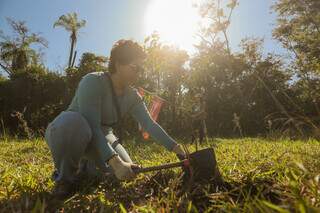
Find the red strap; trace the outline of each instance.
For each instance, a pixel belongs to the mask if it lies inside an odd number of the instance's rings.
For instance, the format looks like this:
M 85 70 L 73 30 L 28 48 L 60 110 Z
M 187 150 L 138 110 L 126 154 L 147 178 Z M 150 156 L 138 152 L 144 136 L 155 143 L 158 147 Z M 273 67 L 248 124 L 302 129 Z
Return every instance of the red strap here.
M 189 169 L 190 165 L 189 159 L 185 159 L 184 161 L 183 159 L 183 163 L 184 167 L 188 167 Z

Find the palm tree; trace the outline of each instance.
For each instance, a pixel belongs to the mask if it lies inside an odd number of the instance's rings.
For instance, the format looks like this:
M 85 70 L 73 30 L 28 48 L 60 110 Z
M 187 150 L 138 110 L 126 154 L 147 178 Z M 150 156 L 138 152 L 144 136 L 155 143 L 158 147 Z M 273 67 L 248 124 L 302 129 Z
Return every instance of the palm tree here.
M 85 26 L 86 22 L 85 20 L 79 20 L 78 22 L 78 18 L 77 13 L 71 13 L 64 15 L 60 16 L 58 20 L 54 23 L 53 27 L 59 26 L 64 28 L 69 32 L 71 32 L 70 38 L 71 44 L 70 53 L 69 57 L 68 68 L 70 68 L 72 64 L 72 60 L 73 58 L 75 45 L 77 40 L 77 36 L 79 29 Z
M 0 32 L 0 65 L 3 70 L 7 72 L 8 75 L 12 75 L 18 71 L 26 68 L 31 60 L 38 61 L 39 57 L 40 57 L 38 52 L 30 47 L 33 44 L 39 44 L 45 47 L 47 47 L 48 44 L 46 40 L 37 34 L 33 33 L 30 33 L 24 21 L 15 21 L 9 18 L 6 19 L 13 30 L 17 35 L 15 38 L 11 38 L 3 34 L 3 32 Z

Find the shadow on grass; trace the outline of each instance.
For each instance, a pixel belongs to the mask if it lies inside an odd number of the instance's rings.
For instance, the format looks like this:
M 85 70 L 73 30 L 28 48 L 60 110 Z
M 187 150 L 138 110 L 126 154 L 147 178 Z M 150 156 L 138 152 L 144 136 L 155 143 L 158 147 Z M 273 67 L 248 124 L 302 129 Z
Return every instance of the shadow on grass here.
M 38 193 L 23 193 L 16 197 L 9 199 L 5 199 L 1 200 L 0 205 L 0 212 L 28 212 L 34 210 L 45 210 L 47 206 L 50 199 L 50 194 L 47 192 L 40 192 Z
M 49 192 L 29 193 L 24 193 L 12 199 L 5 199 L 0 202 L 0 212 L 27 212 L 32 211 L 39 212 L 70 211 L 74 212 L 87 211 L 111 212 L 115 211 L 119 211 L 119 204 L 121 203 L 123 207 L 130 210 L 138 206 L 148 205 L 153 208 L 176 209 L 180 211 L 186 211 L 189 202 L 191 202 L 199 212 L 216 205 L 216 209 L 226 204 L 235 205 L 239 208 L 247 202 L 256 198 L 267 200 L 275 204 L 281 203 L 280 194 L 276 190 L 275 183 L 270 179 L 258 179 L 254 181 L 228 182 L 218 186 L 214 182 L 204 183 L 191 183 L 183 182 L 182 176 L 172 171 L 165 171 L 156 173 L 152 175 L 146 175 L 128 183 L 121 183 L 112 178 L 107 179 L 103 181 L 84 181 L 81 190 L 70 198 L 64 201 L 60 201 L 52 197 Z
M 199 185 L 191 190 L 191 200 L 198 210 L 204 210 L 211 206 L 215 206 L 217 211 L 221 206 L 236 206 L 238 209 L 244 207 L 245 203 L 251 202 L 257 199 L 266 200 L 276 205 L 281 203 L 281 196 L 280 198 L 281 191 L 277 191 L 272 180 L 268 179 L 260 179 L 260 180 L 240 182 L 225 182 L 222 186 L 218 186 L 218 187 L 213 184 Z

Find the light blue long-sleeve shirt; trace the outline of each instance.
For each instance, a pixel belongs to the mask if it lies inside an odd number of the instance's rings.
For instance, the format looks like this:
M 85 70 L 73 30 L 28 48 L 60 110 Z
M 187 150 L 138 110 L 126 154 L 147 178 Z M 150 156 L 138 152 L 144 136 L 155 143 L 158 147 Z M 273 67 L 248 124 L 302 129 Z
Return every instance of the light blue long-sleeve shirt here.
M 81 113 L 87 121 L 92 131 L 92 140 L 91 147 L 98 156 L 97 157 L 104 161 L 108 160 L 115 152 L 106 139 L 105 135 L 110 128 L 110 124 L 117 122 L 117 113 L 110 88 L 110 83 L 106 73 L 100 72 L 88 73 L 83 77 L 79 84 L 73 99 L 67 110 Z M 122 96 L 117 96 L 121 113 L 121 117 L 128 113 L 132 115 L 136 121 L 140 123 L 143 129 L 149 133 L 155 140 L 164 146 L 169 150 L 172 150 L 176 143 L 151 117 L 141 97 L 135 88 L 128 87 Z

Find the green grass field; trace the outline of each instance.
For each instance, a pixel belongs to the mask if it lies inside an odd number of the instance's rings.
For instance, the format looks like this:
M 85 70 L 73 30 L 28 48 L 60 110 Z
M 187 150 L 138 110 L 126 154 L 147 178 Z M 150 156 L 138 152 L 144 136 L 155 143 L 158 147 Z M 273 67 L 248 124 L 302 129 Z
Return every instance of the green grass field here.
M 54 210 L 80 212 L 108 212 L 112 211 L 125 212 L 167 212 L 175 210 L 181 212 L 202 212 L 206 211 L 223 212 L 320 212 L 320 142 L 315 140 L 303 141 L 270 141 L 259 139 L 248 139 L 228 140 L 218 139 L 210 141 L 202 147 L 214 147 L 220 170 L 228 187 L 216 188 L 209 184 L 192 186 L 188 188 L 181 183 L 181 171 L 177 169 L 140 175 L 133 182 L 122 182 L 107 180 L 100 182 L 88 179 L 83 185 L 82 190 L 69 199 L 63 202 L 56 201 L 49 195 L 54 183 L 50 179 L 53 168 L 50 153 L 42 139 L 31 141 L 18 141 L 7 139 L 0 142 L 0 212 L 45 212 Z M 135 162 L 147 166 L 177 161 L 175 156 L 156 144 L 149 142 L 133 142 L 125 144 Z M 190 146 L 190 150 L 194 150 L 194 147 Z

